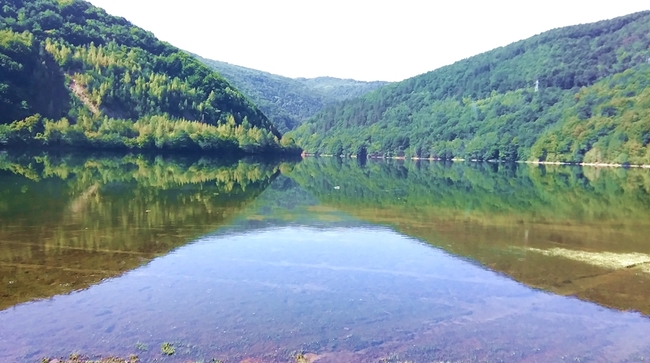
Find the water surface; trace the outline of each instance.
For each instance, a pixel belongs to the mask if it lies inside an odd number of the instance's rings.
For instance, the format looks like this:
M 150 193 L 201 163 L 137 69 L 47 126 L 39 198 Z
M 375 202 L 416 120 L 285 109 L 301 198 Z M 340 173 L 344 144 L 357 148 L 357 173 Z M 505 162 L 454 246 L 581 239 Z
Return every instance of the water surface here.
M 648 171 L 461 164 L 372 162 L 364 165 L 332 159 L 309 159 L 298 164 L 165 158 L 132 155 L 115 157 L 15 157 L 5 154 L 1 168 L 0 243 L 2 274 L 0 324 L 0 361 L 39 361 L 42 356 L 64 356 L 73 352 L 100 355 L 137 353 L 143 360 L 179 361 L 220 359 L 226 362 L 289 362 L 298 352 L 313 353 L 318 362 L 491 361 L 520 362 L 580 361 L 585 362 L 638 361 L 650 358 L 650 305 L 649 180 Z M 177 354 L 166 358 L 159 350 L 162 342 L 173 342 Z

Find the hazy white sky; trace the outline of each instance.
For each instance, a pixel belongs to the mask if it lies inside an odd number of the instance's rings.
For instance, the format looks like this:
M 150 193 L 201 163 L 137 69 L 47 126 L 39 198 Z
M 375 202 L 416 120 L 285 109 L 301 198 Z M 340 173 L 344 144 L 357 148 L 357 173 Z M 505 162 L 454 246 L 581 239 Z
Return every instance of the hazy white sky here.
M 184 0 L 89 0 L 112 14 L 122 16 L 178 47 L 209 58 L 291 77 L 329 76 L 365 80 L 397 81 L 426 72 L 467 57 L 558 27 L 607 19 L 650 8 L 650 2 L 635 0 L 539 0 L 535 1 L 485 0 L 428 1 L 422 0 Z

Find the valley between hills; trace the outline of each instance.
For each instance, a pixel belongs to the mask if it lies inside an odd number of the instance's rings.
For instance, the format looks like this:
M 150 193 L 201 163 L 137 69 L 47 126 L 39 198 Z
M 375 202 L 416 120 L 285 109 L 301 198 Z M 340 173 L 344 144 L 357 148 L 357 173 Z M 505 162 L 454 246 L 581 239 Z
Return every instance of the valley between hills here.
M 647 243 L 650 177 L 650 129 L 650 11 L 551 30 L 397 82 L 367 81 L 329 77 L 293 78 L 206 58 L 161 40 L 151 32 L 84 0 L 0 0 L 0 325 L 0 361 L 100 362 L 294 362 L 537 361 L 635 361 L 648 355 L 650 259 Z M 519 165 L 514 163 L 613 166 L 611 170 L 575 166 Z
M 157 39 L 153 34 L 82 0 L 5 1 L 0 13 L 0 52 L 3 70 L 0 80 L 0 147 L 11 148 L 151 150 L 221 154 L 307 154 L 340 156 L 379 157 L 628 165 L 650 164 L 650 36 L 647 31 L 650 20 L 650 12 L 640 12 L 613 19 L 555 29 L 399 82 L 365 82 L 327 77 L 294 79 L 195 56 Z

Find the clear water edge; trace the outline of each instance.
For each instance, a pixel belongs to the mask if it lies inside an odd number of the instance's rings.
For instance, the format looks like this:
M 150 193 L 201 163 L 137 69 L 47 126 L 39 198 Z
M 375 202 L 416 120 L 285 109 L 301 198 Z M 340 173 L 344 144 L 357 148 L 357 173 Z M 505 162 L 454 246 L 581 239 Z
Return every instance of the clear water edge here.
M 606 235 L 634 234 L 626 239 L 633 247 L 618 246 L 614 256 L 640 255 L 640 267 L 603 267 L 598 257 L 609 251 L 596 251 L 592 236 L 559 244 L 547 233 L 548 245 L 541 245 L 527 227 L 538 225 L 511 212 L 488 213 L 480 207 L 459 209 L 461 219 L 448 207 L 432 204 L 432 212 L 420 204 L 399 204 L 410 196 L 399 193 L 391 205 L 372 197 L 373 186 L 355 181 L 368 199 L 355 200 L 335 194 L 347 185 L 328 167 L 300 164 L 281 178 L 273 177 L 260 193 L 242 195 L 214 221 L 192 223 L 197 227 L 187 228 L 187 218 L 142 224 L 153 213 L 207 214 L 196 207 L 202 193 L 194 194 L 184 186 L 174 199 L 154 194 L 145 204 L 163 201 L 163 207 L 135 212 L 146 216 L 98 231 L 154 230 L 158 233 L 129 235 L 128 240 L 171 238 L 162 250 L 124 247 L 96 260 L 123 260 L 128 251 L 140 253 L 136 266 L 106 274 L 80 291 L 13 305 L 0 312 L 0 361 L 38 361 L 43 356 L 64 356 L 72 352 L 127 355 L 134 352 L 146 360 L 181 361 L 216 358 L 235 363 L 252 357 L 264 361 L 289 361 L 296 351 L 315 352 L 321 362 L 434 361 L 636 361 L 650 357 L 650 320 L 643 314 L 604 307 L 618 304 L 616 300 L 564 297 L 561 290 L 577 284 L 530 284 L 528 269 L 539 271 L 554 268 L 575 272 L 572 280 L 606 279 L 625 271 L 644 280 L 643 256 L 648 254 L 639 236 L 647 229 L 647 224 L 620 220 L 610 209 L 610 223 L 600 223 Z M 116 220 L 114 211 L 125 211 L 150 187 L 111 196 L 100 187 L 97 201 L 89 204 L 88 220 Z M 38 244 L 40 234 L 16 233 L 26 222 L 5 219 L 3 236 L 17 236 L 2 250 L 15 252 L 4 257 L 4 265 L 29 262 L 16 244 Z M 545 230 L 565 229 L 564 240 L 572 240 L 603 214 L 571 220 L 575 233 L 562 222 L 547 221 Z M 52 264 L 52 253 L 33 263 L 72 270 L 74 258 L 65 257 Z M 101 237 L 80 257 L 92 261 L 92 255 L 120 247 L 101 248 Z M 20 271 L 5 270 L 4 286 L 20 284 Z M 164 341 L 172 341 L 178 349 L 173 357 L 163 357 L 159 348 Z M 515 231 L 527 230 L 524 255 L 519 243 L 508 242 Z M 341 187 L 305 181 L 305 175 L 320 175 Z M 390 167 L 371 171 L 372 176 L 384 175 L 383 183 L 393 181 Z M 47 248 L 56 255 L 72 249 L 61 246 Z M 115 206 L 109 214 L 94 213 L 107 204 Z M 553 193 L 554 185 L 547 184 L 538 194 Z M 644 200 L 630 207 L 647 212 Z M 27 213 L 35 221 L 40 206 Z M 596 295 L 609 292 L 592 288 L 587 292 Z M 565 251 L 576 251 L 581 242 L 583 253 L 572 255 Z M 410 181 L 416 191 L 422 178 Z M 136 342 L 148 346 L 146 351 L 136 349 Z M 633 227 L 617 227 L 617 223 L 633 223 Z M 441 175 L 432 172 L 423 176 L 433 179 Z M 487 172 L 484 183 L 495 176 Z M 535 219 L 545 210 L 537 208 Z M 459 198 L 459 207 L 468 204 Z

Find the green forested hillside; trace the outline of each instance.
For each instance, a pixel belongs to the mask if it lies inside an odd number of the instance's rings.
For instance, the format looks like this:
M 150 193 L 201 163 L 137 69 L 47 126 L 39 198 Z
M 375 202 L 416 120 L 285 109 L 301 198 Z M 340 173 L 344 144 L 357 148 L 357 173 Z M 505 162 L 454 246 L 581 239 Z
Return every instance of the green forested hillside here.
M 650 12 L 642 12 L 610 20 L 556 29 L 458 62 L 452 65 L 394 84 L 388 85 L 361 97 L 329 106 L 302 125 L 292 135 L 308 153 L 399 155 L 448 158 L 456 157 L 487 160 L 530 160 L 574 162 L 593 161 L 641 164 L 650 162 L 648 147 L 650 140 L 647 85 L 650 68 Z
M 315 92 L 307 86 L 293 79 L 227 63 L 203 58 L 196 56 L 199 60 L 216 71 L 239 89 L 264 112 L 282 133 L 294 129 L 300 125 L 301 121 L 313 115 L 329 103 L 334 103 L 319 92 Z
M 592 86 L 581 89 L 571 101 L 572 105 L 562 114 L 561 122 L 543 133 L 533 146 L 531 152 L 533 158 L 550 161 L 582 161 L 586 163 L 597 163 L 606 162 L 640 164 L 650 164 L 650 82 L 650 65 L 640 66 L 601 80 Z
M 266 116 L 223 78 L 184 52 L 158 40 L 151 34 L 82 0 L 0 0 L 0 146 L 63 146 L 101 148 L 182 149 L 257 152 L 277 152 L 292 147 L 286 142 L 281 146 L 279 133 Z
M 294 79 L 227 63 L 203 58 L 195 55 L 196 58 L 218 72 L 247 96 L 264 112 L 282 133 L 296 128 L 307 118 L 314 115 L 323 108 L 338 101 L 359 96 L 378 88 L 388 83 L 379 81 L 373 82 L 366 82 L 328 77 L 322 77 L 309 79 L 305 78 Z

